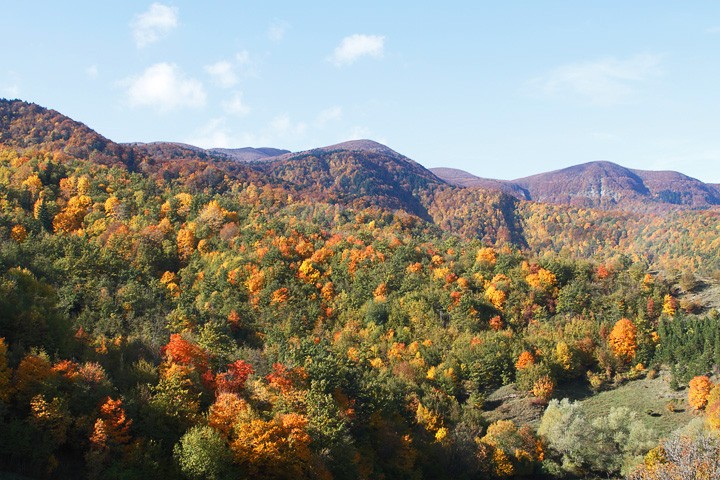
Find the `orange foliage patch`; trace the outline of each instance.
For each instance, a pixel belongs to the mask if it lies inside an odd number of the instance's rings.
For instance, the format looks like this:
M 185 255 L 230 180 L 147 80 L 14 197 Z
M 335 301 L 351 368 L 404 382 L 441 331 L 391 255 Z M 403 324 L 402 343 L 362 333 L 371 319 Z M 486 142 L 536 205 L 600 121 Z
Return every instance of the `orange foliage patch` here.
M 535 363 L 535 357 L 531 352 L 527 351 L 523 351 L 519 356 L 517 361 L 515 365 L 517 370 L 521 370 L 526 368 Z
M 688 403 L 697 410 L 703 409 L 707 404 L 709 395 L 714 385 L 707 376 L 696 376 L 689 382 L 688 399 Z
M 617 321 L 608 337 L 608 343 L 615 355 L 627 363 L 631 361 L 635 356 L 637 345 L 637 327 L 628 319 L 624 318 Z

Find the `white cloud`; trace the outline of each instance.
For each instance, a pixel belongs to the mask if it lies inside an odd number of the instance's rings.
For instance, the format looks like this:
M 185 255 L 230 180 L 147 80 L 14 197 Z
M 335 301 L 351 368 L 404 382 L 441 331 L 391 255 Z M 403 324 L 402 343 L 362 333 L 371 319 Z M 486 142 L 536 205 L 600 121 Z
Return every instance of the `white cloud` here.
M 566 65 L 556 68 L 544 75 L 531 80 L 529 84 L 532 90 L 544 96 L 553 97 L 580 97 L 595 105 L 610 105 L 620 103 L 636 91 L 637 85 L 660 73 L 660 57 L 656 55 L 639 55 L 626 59 L 606 58 L 597 60 Z
M 231 98 L 227 100 L 222 103 L 223 108 L 227 113 L 239 116 L 247 115 L 250 111 L 250 107 L 244 102 L 242 92 L 235 92 Z
M 226 117 L 217 118 L 212 120 L 197 131 L 191 138 L 187 139 L 187 143 L 204 148 L 237 148 L 250 146 L 255 147 L 286 147 L 290 145 L 300 145 L 305 143 L 308 127 L 305 122 L 294 122 L 286 112 L 271 119 L 266 126 L 256 131 L 238 131 L 232 128 Z
M 270 25 L 268 29 L 267 35 L 270 40 L 277 43 L 283 40 L 286 33 L 290 25 L 286 22 L 277 20 Z
M 251 59 L 248 51 L 244 50 L 237 53 L 233 59 L 229 60 L 222 60 L 204 67 L 205 71 L 214 78 L 215 83 L 224 88 L 231 88 L 239 83 L 240 76 L 238 71 L 240 67 L 244 67 L 241 73 L 246 75 L 251 74 Z
M 277 136 L 283 137 L 292 136 L 296 137 L 301 136 L 305 133 L 307 126 L 304 122 L 293 123 L 290 117 L 286 112 L 273 118 L 270 124 L 270 131 Z
M 85 71 L 86 74 L 89 78 L 94 79 L 98 77 L 99 73 L 99 71 L 97 65 L 92 65 L 88 67 L 87 67 Z
M 137 15 L 131 24 L 135 41 L 138 49 L 157 41 L 166 35 L 179 25 L 178 7 L 173 7 L 154 2 L 147 11 Z
M 210 74 L 221 87 L 226 88 L 232 87 L 238 83 L 238 78 L 231 63 L 227 61 L 220 61 L 204 67 L 206 72 Z
M 320 112 L 316 118 L 315 125 L 319 127 L 323 127 L 329 123 L 342 119 L 342 108 L 339 106 L 333 106 Z
M 128 101 L 131 106 L 152 107 L 162 111 L 169 111 L 184 107 L 203 107 L 206 102 L 206 95 L 202 82 L 185 76 L 175 64 L 159 63 L 147 68 L 141 75 L 128 78 L 122 82 L 127 88 Z
M 245 144 L 235 144 L 231 134 L 226 126 L 225 118 L 216 118 L 211 120 L 205 125 L 201 127 L 193 137 L 187 140 L 187 143 L 193 145 L 203 148 L 238 148 L 240 145 L 245 146 Z
M 237 63 L 241 66 L 242 66 L 246 65 L 250 63 L 250 55 L 248 51 L 247 50 L 243 50 L 243 51 L 238 52 L 235 57 Z
M 367 56 L 381 59 L 384 54 L 384 47 L 385 37 L 376 35 L 355 34 L 344 38 L 341 42 L 335 49 L 329 60 L 337 66 L 350 65 L 360 58 Z
M 197 132 L 185 142 L 203 148 L 228 148 L 257 147 L 279 145 L 276 138 L 272 137 L 268 129 L 259 133 L 233 131 L 225 117 L 219 117 L 211 120 L 206 124 L 199 128 Z

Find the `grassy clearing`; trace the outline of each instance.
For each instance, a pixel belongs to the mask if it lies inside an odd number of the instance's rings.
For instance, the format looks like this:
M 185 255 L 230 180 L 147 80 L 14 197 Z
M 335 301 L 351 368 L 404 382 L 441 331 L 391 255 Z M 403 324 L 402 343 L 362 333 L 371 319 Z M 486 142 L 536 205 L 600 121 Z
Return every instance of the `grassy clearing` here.
M 485 405 L 486 410 L 483 414 L 484 418 L 489 422 L 494 422 L 498 420 L 512 420 L 518 425 L 529 425 L 537 427 L 545 409 L 545 405 L 536 401 L 531 397 L 524 393 L 517 390 L 513 383 L 494 391 L 486 398 Z
M 613 407 L 626 407 L 637 414 L 636 418 L 655 431 L 660 439 L 673 431 L 686 425 L 696 416 L 687 402 L 687 390 L 673 391 L 669 386 L 669 379 L 665 374 L 652 379 L 647 378 L 629 382 L 615 389 L 593 394 L 583 382 L 563 387 L 556 392 L 555 399 L 567 398 L 582 401 L 589 418 L 605 417 Z M 527 424 L 537 427 L 545 409 L 543 404 L 515 389 L 514 385 L 507 385 L 495 391 L 486 398 L 484 417 L 490 422 L 508 419 L 519 425 Z M 668 409 L 669 402 L 673 402 L 674 409 Z
M 646 426 L 655 430 L 659 437 L 664 437 L 673 431 L 684 426 L 696 417 L 687 402 L 687 390 L 673 391 L 669 386 L 669 382 L 666 376 L 662 375 L 652 379 L 647 378 L 630 382 L 613 390 L 603 392 L 582 400 L 586 410 L 590 417 L 603 417 L 614 407 L 624 406 L 637 413 L 637 419 L 641 420 Z M 668 409 L 668 405 L 672 400 L 676 408 L 672 410 Z

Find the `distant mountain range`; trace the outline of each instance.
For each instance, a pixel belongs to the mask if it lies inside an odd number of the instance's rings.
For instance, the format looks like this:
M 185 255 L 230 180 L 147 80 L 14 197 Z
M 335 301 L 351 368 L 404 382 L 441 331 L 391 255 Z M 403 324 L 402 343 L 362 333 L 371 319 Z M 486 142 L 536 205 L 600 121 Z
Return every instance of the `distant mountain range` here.
M 565 204 L 582 207 L 613 209 L 640 203 L 677 205 L 693 208 L 705 208 L 715 205 L 720 205 L 720 190 L 717 185 L 708 184 L 674 171 L 649 171 L 630 169 L 607 161 L 596 161 L 510 181 L 497 180 L 481 178 L 461 170 L 446 168 L 435 168 L 430 170 L 449 184 L 464 187 L 473 187 L 497 189 L 521 199 L 554 204 Z
M 53 110 L 17 100 L 0 100 L 0 143 L 17 148 L 36 148 L 54 151 L 61 150 L 69 155 L 108 164 L 125 164 L 129 169 L 144 171 L 163 171 L 172 176 L 193 162 L 201 166 L 208 162 L 228 173 L 260 181 L 283 182 L 319 198 L 336 198 L 368 204 L 378 200 L 381 207 L 398 208 L 426 217 L 427 209 L 422 200 L 429 190 L 450 186 L 499 192 L 521 200 L 589 208 L 636 211 L 672 209 L 706 209 L 720 205 L 720 185 L 705 183 L 677 172 L 661 172 L 630 169 L 610 162 L 592 162 L 510 181 L 481 178 L 461 170 L 450 168 L 426 168 L 386 146 L 370 140 L 356 140 L 299 152 L 275 148 L 217 148 L 205 149 L 181 143 L 165 142 L 117 144 L 81 124 Z

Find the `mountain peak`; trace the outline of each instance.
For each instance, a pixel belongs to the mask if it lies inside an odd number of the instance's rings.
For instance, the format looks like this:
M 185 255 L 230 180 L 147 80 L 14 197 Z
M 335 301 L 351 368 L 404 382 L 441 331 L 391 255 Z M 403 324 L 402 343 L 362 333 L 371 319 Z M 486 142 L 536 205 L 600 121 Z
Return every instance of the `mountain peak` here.
M 320 148 L 324 150 L 330 151 L 333 150 L 366 151 L 397 154 L 397 152 L 378 142 L 368 139 L 360 139 L 356 140 L 351 140 Z

